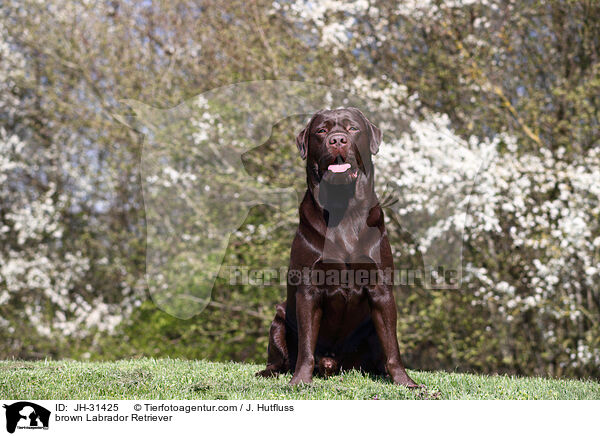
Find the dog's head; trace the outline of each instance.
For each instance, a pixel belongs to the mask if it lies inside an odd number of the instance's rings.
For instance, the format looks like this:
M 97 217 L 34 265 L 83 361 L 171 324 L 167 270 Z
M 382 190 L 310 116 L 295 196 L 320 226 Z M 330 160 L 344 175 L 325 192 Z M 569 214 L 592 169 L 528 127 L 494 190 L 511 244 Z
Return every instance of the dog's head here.
M 313 115 L 305 128 L 298 134 L 296 142 L 302 158 L 307 160 L 307 177 L 308 187 L 321 207 L 337 218 L 328 220 L 328 225 L 335 225 L 342 217 L 353 199 L 369 207 L 375 205 L 376 199 L 373 187 L 373 170 L 372 155 L 377 153 L 382 137 L 380 129 L 367 119 L 360 110 L 351 107 L 340 109 L 319 111 Z
M 324 181 L 330 184 L 339 185 L 354 184 L 362 174 L 368 176 L 372 174 L 372 164 L 371 155 L 377 153 L 381 139 L 381 131 L 363 115 L 360 110 L 351 107 L 339 109 L 319 111 L 313 115 L 305 128 L 298 134 L 296 141 L 298 148 L 303 159 L 307 159 L 307 169 L 310 183 L 315 185 Z

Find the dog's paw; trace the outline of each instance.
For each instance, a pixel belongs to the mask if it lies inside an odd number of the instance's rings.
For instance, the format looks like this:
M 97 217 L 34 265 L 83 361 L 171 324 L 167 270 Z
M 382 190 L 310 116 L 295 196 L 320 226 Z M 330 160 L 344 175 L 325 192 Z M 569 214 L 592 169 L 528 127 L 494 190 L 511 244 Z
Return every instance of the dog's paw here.
M 290 381 L 290 385 L 295 386 L 302 384 L 311 384 L 312 382 L 312 375 L 307 375 L 295 374 Z
M 392 377 L 394 384 L 400 385 L 410 389 L 420 389 L 425 387 L 425 385 L 419 384 L 418 384 L 414 381 L 413 381 L 405 372 L 395 377 Z
M 271 368 L 267 368 L 263 370 L 256 373 L 255 372 L 255 377 L 259 377 L 268 378 L 278 377 L 279 373 Z

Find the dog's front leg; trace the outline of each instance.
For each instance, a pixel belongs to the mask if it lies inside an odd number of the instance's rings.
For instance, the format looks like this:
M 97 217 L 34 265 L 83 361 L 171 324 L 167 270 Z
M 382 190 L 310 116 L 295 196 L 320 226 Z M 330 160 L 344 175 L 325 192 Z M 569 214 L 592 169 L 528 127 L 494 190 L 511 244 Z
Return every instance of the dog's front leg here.
M 394 383 L 409 387 L 416 387 L 418 386 L 408 375 L 402 363 L 399 350 L 396 328 L 397 318 L 396 306 L 392 290 L 384 286 L 379 286 L 369 292 L 370 297 L 371 313 L 374 325 L 385 355 L 385 366 L 387 371 Z
M 314 354 L 318 336 L 322 312 L 320 297 L 317 290 L 313 288 L 308 287 L 303 289 L 299 288 L 296 293 L 296 312 L 298 331 L 298 355 L 294 375 L 289 384 L 296 385 L 302 383 L 311 383 L 315 362 Z

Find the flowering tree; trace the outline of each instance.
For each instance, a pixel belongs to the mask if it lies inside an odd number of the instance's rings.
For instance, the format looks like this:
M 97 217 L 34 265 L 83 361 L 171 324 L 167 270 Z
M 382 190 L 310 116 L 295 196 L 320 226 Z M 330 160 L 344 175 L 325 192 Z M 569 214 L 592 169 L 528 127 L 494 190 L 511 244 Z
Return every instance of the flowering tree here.
M 103 287 L 93 276 L 109 269 L 106 251 L 91 246 L 84 240 L 103 230 L 102 216 L 107 205 L 95 195 L 97 186 L 113 182 L 94 172 L 101 169 L 97 149 L 83 147 L 85 140 L 77 130 L 82 126 L 71 125 L 52 112 L 61 101 L 39 92 L 36 82 L 41 77 L 50 80 L 48 75 L 31 76 L 30 71 L 35 62 L 31 52 L 11 32 L 15 23 L 14 16 L 3 13 L 0 23 L 0 74 L 2 81 L 0 108 L 3 123 L 0 129 L 0 302 L 0 322 L 3 327 L 7 355 L 43 357 L 46 353 L 56 353 L 65 338 L 82 339 L 96 332 L 112 332 L 131 311 L 136 297 L 131 291 L 136 281 L 117 283 L 115 288 L 108 294 L 97 293 Z

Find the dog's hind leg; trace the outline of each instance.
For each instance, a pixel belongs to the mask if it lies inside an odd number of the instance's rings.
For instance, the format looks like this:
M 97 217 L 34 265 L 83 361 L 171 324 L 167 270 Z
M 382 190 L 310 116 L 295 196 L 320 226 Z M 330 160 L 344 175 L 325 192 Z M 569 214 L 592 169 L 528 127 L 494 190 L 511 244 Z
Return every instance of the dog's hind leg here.
M 267 365 L 265 369 L 256 373 L 256 377 L 272 377 L 282 373 L 288 372 L 290 368 L 289 361 L 288 350 L 286 340 L 285 313 L 286 307 L 286 302 L 276 304 L 276 315 L 271 325 L 269 337 Z

